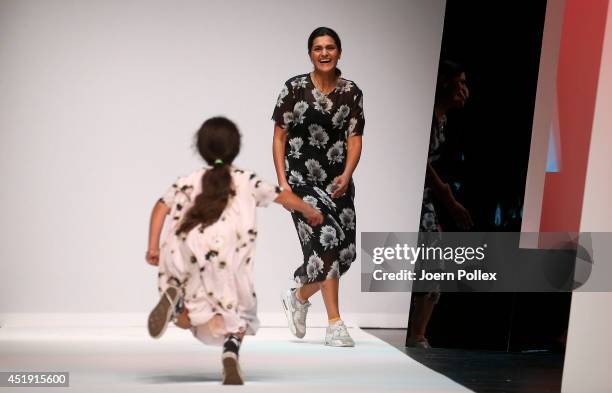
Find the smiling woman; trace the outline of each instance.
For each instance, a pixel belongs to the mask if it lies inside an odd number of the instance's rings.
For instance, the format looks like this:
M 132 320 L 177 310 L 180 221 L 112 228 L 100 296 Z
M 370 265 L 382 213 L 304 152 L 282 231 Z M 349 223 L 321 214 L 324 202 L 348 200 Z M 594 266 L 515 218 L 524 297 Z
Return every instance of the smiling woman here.
M 291 190 L 312 206 L 321 211 L 325 218 L 323 225 L 313 228 L 307 224 L 299 213 L 291 212 L 303 252 L 303 261 L 294 274 L 297 289 L 290 289 L 281 298 L 292 333 L 301 339 L 305 334 L 305 322 L 307 310 L 310 305 L 307 299 L 321 289 L 330 324 L 325 339 L 326 345 L 339 346 L 354 346 L 353 342 L 340 318 L 338 303 L 339 277 L 347 271 L 356 256 L 356 240 L 353 173 L 360 158 L 364 123 L 362 92 L 353 81 L 341 77 L 341 72 L 337 67 L 342 51 L 341 40 L 335 31 L 324 26 L 314 30 L 308 40 L 308 53 L 314 68 L 312 72 L 290 78 L 284 85 L 278 98 L 272 118 L 275 122 L 273 147 L 274 161 L 279 184 L 283 187 Z

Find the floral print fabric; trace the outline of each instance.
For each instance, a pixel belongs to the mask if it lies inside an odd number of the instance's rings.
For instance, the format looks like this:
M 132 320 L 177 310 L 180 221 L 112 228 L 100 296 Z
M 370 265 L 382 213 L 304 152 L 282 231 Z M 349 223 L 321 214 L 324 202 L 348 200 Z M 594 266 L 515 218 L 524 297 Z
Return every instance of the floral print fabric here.
M 295 193 L 324 215 L 323 225 L 310 227 L 300 213 L 291 213 L 303 252 L 303 262 L 293 275 L 297 286 L 340 276 L 345 273 L 355 259 L 356 219 L 354 204 L 354 186 L 352 179 L 348 190 L 344 196 L 332 199 L 332 185 L 335 178 L 343 173 L 346 163 L 347 139 L 352 136 L 362 135 L 364 127 L 363 94 L 354 82 L 339 77 L 335 90 L 326 95 L 320 92 L 314 85 L 309 74 L 294 76 L 285 83 L 278 97 L 272 119 L 288 132 L 285 150 L 285 167 L 287 180 Z
M 422 205 L 421 218 L 419 229 L 420 232 L 437 232 L 441 231 L 437 211 L 435 210 L 439 209 L 430 187 L 425 186 L 424 188 Z M 444 128 L 446 123 L 446 116 L 443 116 L 441 121 L 438 121 L 434 115 L 432 122 L 429 146 L 428 155 L 428 164 L 435 163 L 440 157 L 440 149 L 445 140 Z
M 219 220 L 203 229 L 199 225 L 186 234 L 175 235 L 184 216 L 201 190 L 202 177 L 206 169 L 198 170 L 187 176 L 179 178 L 165 193 L 160 200 L 170 208 L 170 224 L 161 246 L 158 278 L 160 292 L 164 292 L 169 285 L 180 286 L 191 323 L 196 327 L 193 331 L 197 338 L 208 344 L 221 344 L 224 336 L 215 336 L 212 330 L 206 327 L 215 315 L 222 315 L 227 332 L 242 331 L 253 335 L 258 328 L 257 303 L 253 282 L 253 263 L 257 233 L 256 208 L 266 206 L 277 197 L 281 189 L 262 180 L 255 173 L 231 166 L 230 171 L 235 194 L 231 197 Z

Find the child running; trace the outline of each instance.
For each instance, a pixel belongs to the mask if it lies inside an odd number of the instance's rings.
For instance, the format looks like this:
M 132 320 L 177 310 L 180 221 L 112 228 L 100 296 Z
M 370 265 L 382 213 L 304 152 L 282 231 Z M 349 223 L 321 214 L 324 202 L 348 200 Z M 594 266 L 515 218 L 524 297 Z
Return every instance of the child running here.
M 311 225 L 320 225 L 323 220 L 321 213 L 291 192 L 266 183 L 252 172 L 233 167 L 232 163 L 240 150 L 240 134 L 235 124 L 224 117 L 215 117 L 205 121 L 196 135 L 196 146 L 201 156 L 210 167 L 198 170 L 187 176 L 179 178 L 156 204 L 151 215 L 148 248 L 145 260 L 150 264 L 159 266 L 159 290 L 162 296 L 148 318 L 149 334 L 155 338 L 161 337 L 170 321 L 174 319 L 179 327 L 190 329 L 195 337 L 206 344 L 222 345 L 223 384 L 240 385 L 244 383 L 238 360 L 239 349 L 244 335 L 255 335 L 259 325 L 256 313 L 256 296 L 253 284 L 253 259 L 257 234 L 255 207 L 266 206 L 273 200 L 288 209 L 300 212 Z M 166 215 L 170 215 L 169 228 L 160 249 L 159 242 Z

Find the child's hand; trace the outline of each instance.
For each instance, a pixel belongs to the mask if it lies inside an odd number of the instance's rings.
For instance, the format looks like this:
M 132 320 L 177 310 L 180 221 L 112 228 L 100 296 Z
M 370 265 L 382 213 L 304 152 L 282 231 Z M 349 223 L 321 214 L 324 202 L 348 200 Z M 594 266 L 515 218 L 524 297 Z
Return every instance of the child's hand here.
M 317 226 L 323 223 L 323 215 L 317 209 L 310 207 L 307 211 L 303 213 L 303 214 L 307 221 L 309 225 L 313 226 Z
M 147 250 L 145 258 L 147 262 L 151 265 L 156 266 L 159 264 L 159 256 L 160 252 L 159 249 L 157 249 Z

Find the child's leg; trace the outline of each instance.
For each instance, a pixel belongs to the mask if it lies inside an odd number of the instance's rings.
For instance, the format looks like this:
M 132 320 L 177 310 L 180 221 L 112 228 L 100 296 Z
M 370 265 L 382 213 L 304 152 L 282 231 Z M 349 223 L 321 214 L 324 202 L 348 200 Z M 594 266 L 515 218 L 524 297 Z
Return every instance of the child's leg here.
M 186 270 L 185 265 L 180 258 L 174 258 L 175 253 L 164 247 L 162 250 L 162 258 L 160 258 L 158 277 L 158 288 L 161 294 L 160 300 L 150 313 L 148 321 L 148 327 L 150 335 L 154 338 L 159 338 L 165 331 L 169 322 L 174 319 L 176 315 L 182 315 L 180 327 L 186 326 L 185 322 L 189 321 L 182 299 L 185 289 L 191 276 L 190 272 Z
M 183 295 L 183 287 L 188 275 L 174 264 L 171 258 L 166 257 L 160 259 L 158 278 L 158 288 L 161 294 L 160 299 L 149 315 L 148 322 L 148 326 L 149 334 L 154 338 L 158 338 L 162 336 L 166 329 L 169 323 L 174 317 L 177 312 L 177 307 L 180 302 Z
M 174 321 L 175 325 L 183 329 L 188 329 L 192 328 L 192 326 L 190 322 L 189 317 L 188 311 L 186 307 L 183 307 L 180 313 L 177 314 Z

